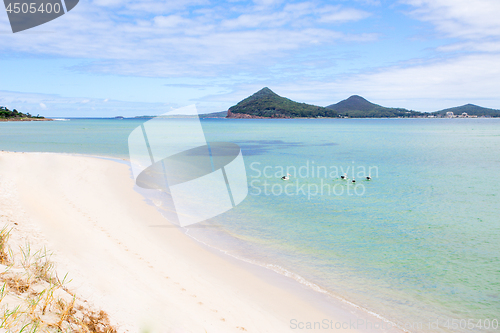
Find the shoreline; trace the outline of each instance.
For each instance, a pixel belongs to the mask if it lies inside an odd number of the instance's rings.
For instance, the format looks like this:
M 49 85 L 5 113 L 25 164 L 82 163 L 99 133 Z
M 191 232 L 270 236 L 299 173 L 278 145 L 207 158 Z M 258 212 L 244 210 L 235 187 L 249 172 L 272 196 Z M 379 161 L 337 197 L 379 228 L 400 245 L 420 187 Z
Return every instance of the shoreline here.
M 374 332 L 402 332 L 411 333 L 382 315 L 358 305 L 341 296 L 334 294 L 323 287 L 306 279 L 294 272 L 277 264 L 261 262 L 231 253 L 230 250 L 224 250 L 204 242 L 192 236 L 188 235 L 208 250 L 239 266 L 243 267 L 254 274 L 261 276 L 269 283 L 282 287 L 285 286 L 288 291 L 307 299 L 317 307 L 326 311 L 333 309 L 337 312 L 340 308 L 343 313 L 349 317 L 355 314 L 359 317 L 358 319 L 367 322 L 375 323 L 378 321 L 383 322 L 379 327 L 387 327 L 387 329 L 375 329 Z M 372 330 L 366 330 L 367 332 Z
M 15 118 L 11 119 L 5 118 L 0 118 L 0 122 L 25 121 L 52 121 L 55 119 L 47 118 Z
M 290 322 L 294 317 L 309 318 L 311 322 L 330 318 L 340 322 L 364 318 L 373 322 L 378 320 L 363 309 L 352 315 L 355 305 L 332 301 L 332 296 L 321 295 L 296 281 L 271 270 L 226 254 L 224 259 L 220 249 L 206 249 L 207 245 L 195 241 L 184 232 L 175 228 L 143 228 L 150 224 L 168 224 L 155 207 L 146 203 L 145 199 L 133 189 L 133 181 L 130 177 L 130 168 L 123 158 L 53 153 L 15 153 L 1 152 L 0 157 L 0 169 L 3 175 L 15 172 L 20 189 L 20 197 L 30 214 L 56 251 L 65 257 L 70 274 L 76 274 L 81 285 L 77 290 L 101 289 L 104 294 L 97 303 L 119 322 L 129 321 L 128 326 L 138 328 L 139 322 L 155 331 L 160 331 L 167 327 L 188 331 L 229 332 L 237 331 L 284 332 L 298 331 L 290 328 Z M 161 310 L 156 309 L 157 316 L 134 315 L 108 298 L 106 294 L 120 295 L 119 290 L 127 290 L 140 276 L 160 289 L 165 289 L 161 294 L 169 299 L 161 301 L 146 292 L 151 289 L 143 283 L 138 286 L 141 291 L 127 297 L 121 295 L 122 303 L 129 304 L 132 299 L 136 299 L 135 309 L 139 311 L 141 307 L 151 308 L 151 303 L 162 306 L 182 303 L 181 310 L 168 310 L 167 321 L 159 320 Z M 98 266 L 113 265 L 117 258 L 122 264 L 115 268 L 123 273 L 116 286 L 99 287 L 103 282 L 92 278 L 80 271 Z M 91 251 L 97 257 L 102 253 L 107 254 L 95 263 L 86 256 L 74 252 L 86 244 L 76 239 L 76 244 L 68 244 L 67 234 L 79 236 L 83 234 L 89 237 L 89 242 L 98 248 Z M 63 220 L 76 216 L 78 226 L 68 226 Z M 30 171 L 26 161 L 40 169 L 26 177 L 22 176 Z M 104 281 L 108 279 L 112 271 L 105 273 L 94 272 Z M 114 213 L 106 204 L 126 211 Z M 165 265 L 159 253 L 164 253 L 170 265 Z M 33 192 L 44 194 L 43 204 Z M 319 298 L 323 298 L 322 306 L 313 305 Z M 45 191 L 51 184 L 55 189 L 50 189 L 52 197 Z M 169 275 L 168 279 L 158 276 L 160 272 Z M 148 242 L 137 240 L 138 236 L 147 238 Z M 76 169 L 64 174 L 68 166 Z M 3 163 L 7 155 L 12 163 Z M 64 214 L 55 212 L 53 206 L 57 210 L 64 210 Z M 130 273 L 130 265 L 138 272 Z M 134 248 L 135 255 L 126 254 Z M 88 170 L 99 170 L 104 173 L 95 173 Z M 123 311 L 129 312 L 130 316 L 123 315 Z M 202 309 L 209 304 L 212 309 Z M 124 201 L 114 203 L 115 198 Z M 194 302 L 204 297 L 205 301 Z M 116 219 L 126 221 L 119 224 Z M 236 308 L 242 313 L 234 313 Z M 52 222 L 55 216 L 58 223 Z M 400 331 L 393 328 L 387 331 Z

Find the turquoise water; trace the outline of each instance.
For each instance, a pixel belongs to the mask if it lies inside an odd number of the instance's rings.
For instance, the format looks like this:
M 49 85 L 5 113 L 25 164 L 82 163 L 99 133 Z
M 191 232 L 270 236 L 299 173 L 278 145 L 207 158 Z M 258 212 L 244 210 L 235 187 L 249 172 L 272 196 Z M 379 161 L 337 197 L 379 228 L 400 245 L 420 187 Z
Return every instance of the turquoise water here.
M 237 143 L 242 147 L 249 181 L 249 197 L 235 209 L 204 223 L 215 228 L 191 228 L 189 233 L 236 256 L 273 268 L 317 289 L 345 299 L 399 324 L 412 332 L 499 332 L 490 326 L 500 319 L 500 119 L 401 119 L 245 120 L 207 119 L 202 121 L 208 141 L 228 141 Z M 88 154 L 127 158 L 127 134 L 145 120 L 74 120 L 63 122 L 0 123 L 0 149 L 14 151 L 44 151 Z M 355 184 L 338 179 L 345 171 L 351 179 L 354 167 Z M 288 181 L 281 180 L 287 169 L 291 175 Z M 372 177 L 370 182 L 361 178 L 369 172 Z

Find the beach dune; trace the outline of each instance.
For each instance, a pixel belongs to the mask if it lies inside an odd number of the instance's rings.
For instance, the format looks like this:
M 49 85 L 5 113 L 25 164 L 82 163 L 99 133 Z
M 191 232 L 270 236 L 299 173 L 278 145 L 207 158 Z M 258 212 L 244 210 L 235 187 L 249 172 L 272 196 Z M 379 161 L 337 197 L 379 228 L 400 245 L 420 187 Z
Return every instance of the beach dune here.
M 326 319 L 342 321 L 350 319 L 336 318 L 288 289 L 267 281 L 260 276 L 198 244 L 176 227 L 172 227 L 154 206 L 148 204 L 142 196 L 134 190 L 129 164 L 101 158 L 47 153 L 22 153 L 0 152 L 0 176 L 4 184 L 8 183 L 11 198 L 18 201 L 20 209 L 10 212 L 12 221 L 16 221 L 16 214 L 24 216 L 18 223 L 30 224 L 32 230 L 39 230 L 43 238 L 38 241 L 54 253 L 54 259 L 61 274 L 69 271 L 69 287 L 79 295 L 107 312 L 120 331 L 139 332 L 279 332 L 316 331 L 293 329 L 292 320 L 312 322 Z M 343 333 L 354 330 L 342 329 Z M 151 227 L 163 225 L 170 227 Z

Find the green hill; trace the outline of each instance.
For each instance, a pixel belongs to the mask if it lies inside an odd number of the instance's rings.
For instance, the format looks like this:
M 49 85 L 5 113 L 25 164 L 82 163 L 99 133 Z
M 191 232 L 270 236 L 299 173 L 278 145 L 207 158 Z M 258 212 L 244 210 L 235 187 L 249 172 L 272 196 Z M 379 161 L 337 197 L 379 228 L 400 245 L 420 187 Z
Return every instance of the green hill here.
M 433 114 L 445 116 L 447 112 L 452 112 L 456 115 L 460 115 L 465 112 L 469 115 L 483 116 L 500 117 L 500 110 L 481 107 L 476 105 L 471 104 L 467 104 L 462 106 L 450 108 L 439 111 L 433 112 Z
M 45 119 L 45 118 L 38 115 L 36 116 L 32 116 L 31 114 L 27 113 L 25 114 L 17 111 L 16 109 L 10 110 L 6 107 L 0 106 L 0 121 L 11 120 L 25 120 L 23 119 L 38 120 Z
M 283 118 L 306 117 L 336 117 L 339 115 L 333 110 L 304 103 L 299 103 L 278 95 L 268 88 L 266 87 L 235 105 L 229 108 L 227 118 Z
M 402 108 L 388 108 L 370 102 L 362 97 L 357 95 L 353 95 L 347 99 L 332 105 L 327 106 L 327 108 L 332 109 L 342 116 L 357 118 L 402 117 L 408 117 L 425 115 L 420 112 L 412 111 Z

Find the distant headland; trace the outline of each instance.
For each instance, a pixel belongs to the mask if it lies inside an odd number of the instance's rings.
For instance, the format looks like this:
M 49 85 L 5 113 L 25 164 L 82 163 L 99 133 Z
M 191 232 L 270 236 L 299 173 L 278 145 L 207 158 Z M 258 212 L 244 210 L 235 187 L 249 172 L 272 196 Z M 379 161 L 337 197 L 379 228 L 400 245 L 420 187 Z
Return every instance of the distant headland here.
M 309 104 L 296 102 L 284 97 L 279 96 L 270 89 L 266 87 L 244 99 L 235 105 L 229 108 L 227 112 L 227 118 L 240 118 L 245 119 L 252 118 L 256 119 L 271 118 L 321 118 L 325 117 L 332 118 L 444 118 L 453 118 L 458 117 L 462 118 L 483 117 L 500 117 L 500 110 L 485 108 L 471 104 L 433 112 L 422 112 L 400 108 L 391 108 L 372 103 L 360 96 L 354 95 L 340 102 L 324 107 L 317 106 Z M 223 115 L 219 111 L 218 116 Z
M 50 121 L 53 119 L 49 119 L 39 115 L 35 116 L 33 116 L 29 113 L 22 113 L 16 110 L 17 109 L 10 110 L 6 107 L 0 106 L 0 121 Z

